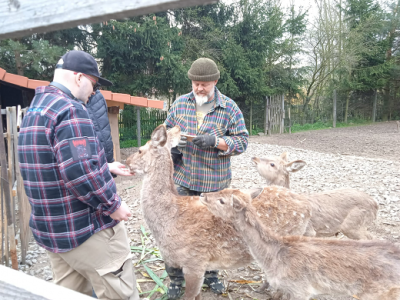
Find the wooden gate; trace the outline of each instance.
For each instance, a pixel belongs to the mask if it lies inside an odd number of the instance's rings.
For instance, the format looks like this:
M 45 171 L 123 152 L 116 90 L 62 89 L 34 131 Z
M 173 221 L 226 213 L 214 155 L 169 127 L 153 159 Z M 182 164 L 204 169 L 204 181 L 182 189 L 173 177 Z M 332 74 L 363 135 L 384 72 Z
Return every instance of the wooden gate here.
M 266 120 L 265 124 L 264 133 L 269 135 L 277 133 L 281 134 L 284 133 L 284 121 L 285 117 L 284 102 L 284 94 L 280 95 L 268 96 L 267 95 L 266 100 L 265 120 Z
M 29 219 L 31 208 L 24 189 L 23 182 L 20 172 L 17 152 L 18 134 L 18 129 L 21 123 L 22 116 L 26 109 L 21 109 L 21 107 L 8 107 L 5 109 L 1 109 L 1 116 L 6 115 L 6 131 L 3 136 L 6 143 L 2 143 L 4 148 L 0 151 L 7 154 L 4 160 L 5 165 L 0 168 L 6 168 L 8 176 L 7 180 L 9 184 L 9 189 L 5 188 L 3 184 L 5 181 L 1 179 L 0 192 L 0 256 L 0 264 L 10 265 L 10 259 L 14 268 L 18 269 L 16 248 L 18 244 L 20 250 L 21 262 L 24 264 L 31 235 L 29 224 Z M 4 121 L 1 117 L 0 121 Z

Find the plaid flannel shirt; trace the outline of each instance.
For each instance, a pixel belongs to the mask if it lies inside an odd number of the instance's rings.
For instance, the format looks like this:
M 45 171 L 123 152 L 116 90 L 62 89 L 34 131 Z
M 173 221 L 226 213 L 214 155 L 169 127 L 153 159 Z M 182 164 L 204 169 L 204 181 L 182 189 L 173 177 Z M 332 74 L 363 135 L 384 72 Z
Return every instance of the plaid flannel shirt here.
M 175 183 L 195 191 L 202 192 L 216 191 L 224 188 L 228 186 L 231 179 L 231 169 L 230 156 L 243 153 L 247 149 L 249 135 L 246 128 L 242 112 L 234 101 L 222 94 L 215 87 L 215 105 L 205 117 L 203 123 L 197 130 L 196 106 L 193 92 L 180 97 L 173 103 L 168 116 L 164 124 L 169 128 L 179 124 L 181 130 L 191 135 L 214 135 L 225 140 L 229 150 L 223 151 L 216 148 L 200 149 L 191 142 L 187 142 L 187 146 L 179 149 L 183 154 L 183 158 L 179 163 L 175 165 L 174 179 Z
M 109 171 L 104 151 L 95 134 L 93 125 L 83 104 L 69 98 L 66 94 L 54 87 L 47 86 L 36 88 L 35 96 L 23 120 L 18 141 L 18 154 L 25 190 L 32 208 L 29 225 L 38 244 L 49 251 L 57 253 L 69 251 L 83 243 L 95 233 L 106 228 L 115 226 L 118 222 L 113 220 L 109 215 L 120 207 L 121 201 L 116 192 L 116 185 Z

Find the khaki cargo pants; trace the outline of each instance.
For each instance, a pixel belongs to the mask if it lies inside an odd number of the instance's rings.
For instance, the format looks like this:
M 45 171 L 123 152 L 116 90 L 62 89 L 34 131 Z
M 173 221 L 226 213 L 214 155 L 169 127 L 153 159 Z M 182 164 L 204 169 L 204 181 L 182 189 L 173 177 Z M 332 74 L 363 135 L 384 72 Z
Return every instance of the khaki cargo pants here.
M 71 251 L 64 253 L 56 253 L 48 252 L 52 266 L 54 283 L 61 286 L 92 296 L 92 286 L 99 299 L 128 300 L 138 300 L 139 296 L 136 285 L 136 278 L 134 273 L 126 227 L 122 221 L 115 226 L 101 231 L 95 234 L 81 245 Z

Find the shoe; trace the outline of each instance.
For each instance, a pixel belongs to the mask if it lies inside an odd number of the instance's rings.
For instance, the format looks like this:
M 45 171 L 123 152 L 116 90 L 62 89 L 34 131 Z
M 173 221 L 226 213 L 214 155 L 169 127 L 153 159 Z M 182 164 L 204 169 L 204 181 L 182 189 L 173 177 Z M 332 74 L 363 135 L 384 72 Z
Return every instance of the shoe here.
M 179 299 L 181 294 L 182 288 L 182 283 L 178 283 L 171 281 L 167 291 L 167 296 L 169 300 L 174 300 Z
M 204 284 L 208 285 L 210 287 L 211 291 L 217 294 L 222 294 L 225 290 L 225 288 L 223 284 L 218 278 L 219 277 L 206 277 L 204 281 Z

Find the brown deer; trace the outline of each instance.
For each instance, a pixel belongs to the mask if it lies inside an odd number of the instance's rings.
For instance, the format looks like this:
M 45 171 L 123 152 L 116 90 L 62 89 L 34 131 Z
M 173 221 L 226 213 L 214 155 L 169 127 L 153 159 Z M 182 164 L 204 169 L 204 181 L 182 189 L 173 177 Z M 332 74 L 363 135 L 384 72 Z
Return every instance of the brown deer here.
M 209 270 L 235 268 L 249 264 L 253 259 L 244 240 L 234 228 L 232 222 L 227 222 L 215 216 L 200 202 L 199 197 L 178 195 L 173 182 L 173 164 L 170 153 L 170 149 L 177 144 L 180 138 L 180 128 L 176 126 L 167 132 L 165 126 L 160 125 L 152 133 L 151 140 L 139 148 L 138 152 L 129 156 L 126 162 L 132 172 L 144 175 L 141 193 L 141 202 L 143 214 L 146 222 L 154 237 L 166 264 L 176 268 L 182 268 L 186 282 L 185 299 L 200 299 L 200 292 L 203 281 L 204 271 Z M 313 235 L 314 233 L 309 221 L 311 208 L 306 198 L 281 187 L 250 190 L 249 195 L 255 199 L 254 204 L 263 221 L 270 226 L 279 235 L 289 234 L 298 235 L 306 234 Z
M 280 237 L 272 232 L 260 218 L 258 213 L 252 204 L 251 197 L 247 194 L 215 197 L 208 194 L 202 194 L 200 199 L 215 216 L 232 223 L 234 227 L 249 247 L 252 255 L 262 268 L 272 287 L 290 299 L 305 300 L 324 294 L 336 296 L 355 296 L 359 299 L 366 300 L 400 300 L 400 248 L 387 241 L 367 241 L 333 240 L 292 236 Z
M 306 198 L 310 201 L 312 208 L 312 216 L 311 220 L 313 228 L 316 232 L 316 236 L 325 237 L 333 236 L 340 232 L 352 239 L 371 239 L 372 237 L 368 231 L 368 227 L 373 223 L 377 216 L 378 206 L 377 202 L 370 196 L 366 193 L 349 188 L 344 188 L 309 194 Z M 257 170 L 262 177 L 266 179 L 268 185 L 277 185 L 290 188 L 290 172 L 296 172 L 306 165 L 305 161 L 299 160 L 288 162 L 286 151 L 279 156 L 264 158 L 253 157 L 252 160 L 256 165 Z

